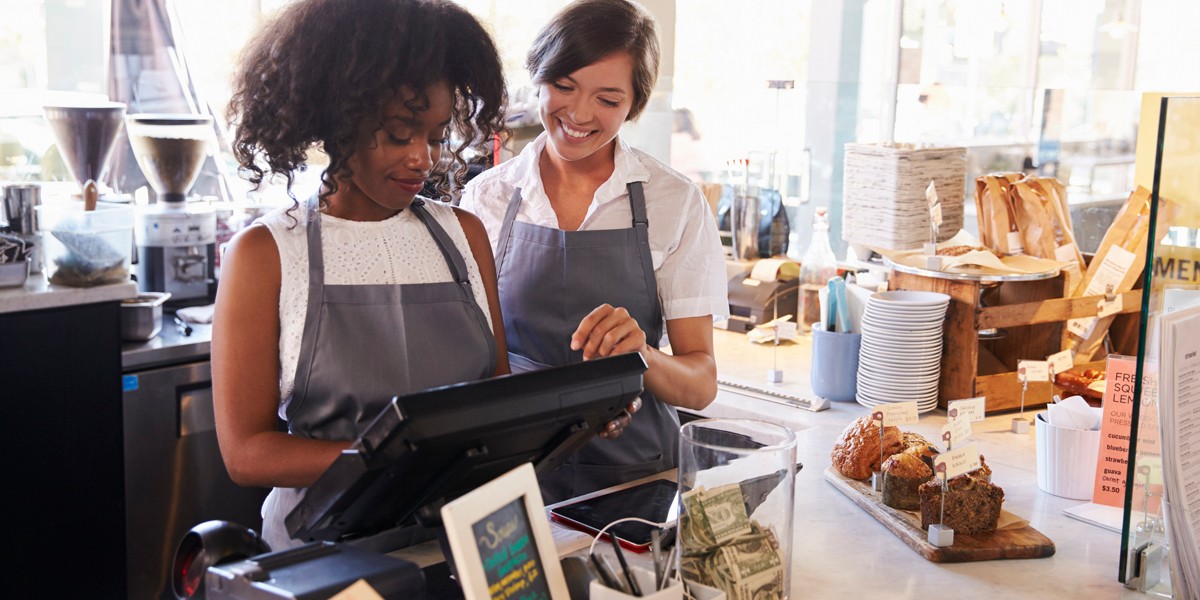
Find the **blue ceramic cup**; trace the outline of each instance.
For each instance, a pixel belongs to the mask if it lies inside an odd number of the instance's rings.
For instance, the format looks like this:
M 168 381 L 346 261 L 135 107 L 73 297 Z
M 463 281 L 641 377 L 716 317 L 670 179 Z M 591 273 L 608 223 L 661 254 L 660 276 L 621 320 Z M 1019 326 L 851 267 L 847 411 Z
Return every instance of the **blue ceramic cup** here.
M 851 402 L 856 400 L 856 385 L 861 339 L 861 333 L 849 333 L 827 332 L 814 325 L 812 332 L 811 363 L 810 373 L 813 392 L 817 395 L 832 401 Z

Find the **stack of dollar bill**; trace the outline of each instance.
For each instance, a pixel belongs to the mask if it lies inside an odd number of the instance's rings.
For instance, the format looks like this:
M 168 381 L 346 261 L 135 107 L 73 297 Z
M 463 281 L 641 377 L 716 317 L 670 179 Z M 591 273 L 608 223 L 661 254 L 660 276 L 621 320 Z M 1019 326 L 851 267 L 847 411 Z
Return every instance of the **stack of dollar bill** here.
M 684 579 L 723 590 L 730 600 L 774 600 L 784 598 L 785 567 L 775 532 L 749 519 L 739 485 L 732 484 L 708 490 L 701 486 L 681 495 L 685 510 L 679 522 L 679 537 L 682 553 L 680 570 Z

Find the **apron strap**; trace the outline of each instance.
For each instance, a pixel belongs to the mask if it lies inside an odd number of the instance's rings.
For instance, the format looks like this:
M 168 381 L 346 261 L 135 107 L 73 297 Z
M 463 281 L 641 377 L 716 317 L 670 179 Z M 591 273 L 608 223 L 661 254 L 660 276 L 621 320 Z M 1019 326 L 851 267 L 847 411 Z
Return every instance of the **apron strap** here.
M 633 227 L 637 236 L 639 253 L 641 261 L 650 303 L 657 317 L 656 322 L 661 323 L 662 315 L 648 234 L 648 222 L 643 187 L 640 181 L 629 182 L 627 186 L 629 194 L 631 211 L 633 216 Z M 656 332 L 646 332 L 649 334 L 654 333 L 657 337 L 651 342 L 655 348 L 662 334 L 661 330 Z
M 292 398 L 288 405 L 287 413 L 289 425 L 292 417 L 303 403 L 306 396 L 311 367 L 315 355 L 317 334 L 319 328 L 324 289 L 324 270 L 321 225 L 319 190 L 308 199 L 306 207 L 306 225 L 307 247 L 309 267 L 308 271 L 309 281 L 306 313 L 293 389 Z
M 423 199 L 415 199 L 410 206 L 413 212 L 425 226 L 434 238 L 451 272 L 453 278 L 456 283 L 463 284 L 468 282 L 468 270 L 465 262 L 461 254 L 442 226 L 432 216 L 425 207 Z
M 499 272 L 504 262 L 509 246 L 511 230 L 519 209 L 522 199 L 520 188 L 516 188 L 511 198 L 504 217 L 500 234 L 500 246 L 496 258 L 497 274 Z

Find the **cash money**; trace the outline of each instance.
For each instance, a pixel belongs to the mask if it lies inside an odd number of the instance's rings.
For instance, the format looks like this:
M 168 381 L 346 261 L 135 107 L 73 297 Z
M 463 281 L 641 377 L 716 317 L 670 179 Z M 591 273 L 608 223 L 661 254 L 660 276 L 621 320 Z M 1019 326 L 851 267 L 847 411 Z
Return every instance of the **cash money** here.
M 785 568 L 774 532 L 749 519 L 737 484 L 708 490 L 697 488 L 681 495 L 685 510 L 679 522 L 682 551 L 680 569 L 683 579 L 724 590 L 729 600 L 777 600 L 783 597 Z

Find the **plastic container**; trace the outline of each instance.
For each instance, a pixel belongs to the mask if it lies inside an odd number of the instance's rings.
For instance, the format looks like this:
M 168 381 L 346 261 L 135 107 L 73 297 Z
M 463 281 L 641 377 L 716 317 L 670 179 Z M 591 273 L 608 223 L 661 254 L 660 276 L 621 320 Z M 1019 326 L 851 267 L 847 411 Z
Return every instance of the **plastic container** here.
M 710 585 L 731 595 L 734 590 L 745 592 L 738 597 L 788 598 L 790 587 L 791 546 L 796 464 L 796 437 L 789 428 L 761 421 L 734 419 L 707 419 L 690 422 L 682 427 L 678 478 L 680 497 L 677 539 L 681 549 L 678 567 L 683 579 Z M 740 573 L 741 581 L 731 580 L 729 560 L 755 565 L 754 571 Z
M 30 270 L 30 262 L 25 260 L 12 262 L 0 263 L 0 288 L 24 286 L 28 277 Z
M 1094 490 L 1101 434 L 1100 430 L 1077 430 L 1054 426 L 1047 421 L 1047 412 L 1039 412 L 1035 418 L 1038 486 L 1042 491 L 1060 497 L 1078 500 L 1091 500 Z
M 42 236 L 45 265 L 44 269 L 51 284 L 79 287 L 89 287 L 124 282 L 129 278 L 133 239 L 133 224 L 134 210 L 132 206 L 101 204 L 93 211 L 84 211 L 82 200 L 36 206 L 38 224 Z

